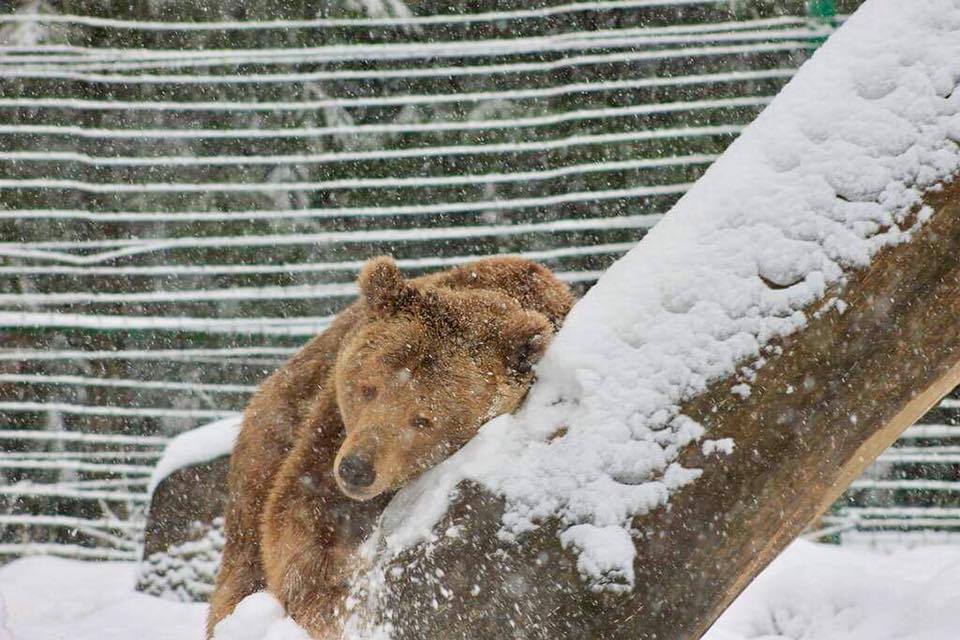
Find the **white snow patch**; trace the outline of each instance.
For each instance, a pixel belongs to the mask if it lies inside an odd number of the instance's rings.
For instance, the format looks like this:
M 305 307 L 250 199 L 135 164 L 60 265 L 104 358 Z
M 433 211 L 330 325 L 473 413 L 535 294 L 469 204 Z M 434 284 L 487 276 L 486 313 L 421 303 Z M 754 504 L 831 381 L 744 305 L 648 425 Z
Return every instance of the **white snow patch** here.
M 230 453 L 239 432 L 242 416 L 238 415 L 215 421 L 184 433 L 172 439 L 167 445 L 162 456 L 153 471 L 149 487 L 150 495 L 163 479 L 175 471 L 184 467 L 205 462 Z
M 592 582 L 594 590 L 629 591 L 633 589 L 635 578 L 632 563 L 624 565 L 622 558 L 635 556 L 635 549 L 632 539 L 624 529 L 618 526 L 598 527 L 588 524 L 579 524 L 566 529 L 560 536 L 561 543 L 564 548 L 573 548 L 580 551 L 577 562 L 578 571 Z
M 907 2 L 869 0 L 822 47 L 770 105 L 635 249 L 613 265 L 573 310 L 537 370 L 539 379 L 520 414 L 491 421 L 472 444 L 413 486 L 396 501 L 405 507 L 386 519 L 387 542 L 393 549 L 429 538 L 457 483 L 467 478 L 506 498 L 501 537 L 509 540 L 551 517 L 561 521 L 561 531 L 579 525 L 627 530 L 632 519 L 667 503 L 671 492 L 696 478 L 698 471 L 680 468 L 674 461 L 681 448 L 700 439 L 704 429 L 680 413 L 680 404 L 760 357 L 769 342 L 806 326 L 805 308 L 822 301 L 852 268 L 867 265 L 876 251 L 909 238 L 909 214 L 917 209 L 924 190 L 956 174 L 960 168 L 960 91 L 953 92 L 960 79 L 960 4 L 950 0 Z M 606 572 L 615 564 L 611 551 L 600 547 L 615 537 L 611 534 L 579 538 L 577 547 L 588 559 L 603 558 Z M 628 576 L 634 556 L 620 544 L 619 571 Z M 605 576 L 590 575 L 595 587 Z
M 309 635 L 290 618 L 286 615 L 282 604 L 267 592 L 259 592 L 246 597 L 236 607 L 233 612 L 218 623 L 214 630 L 213 640 L 310 640 Z
M 753 582 L 706 635 L 703 640 L 956 640 L 960 621 L 960 545 L 933 546 L 884 554 L 852 548 L 801 542 L 794 543 Z M 122 562 L 88 562 L 31 556 L 0 567 L 0 599 L 7 600 L 7 627 L 14 640 L 203 640 L 206 605 L 169 601 L 133 591 L 135 564 Z M 283 617 L 270 597 L 260 594 L 241 606 L 264 619 L 248 619 L 249 626 L 264 630 L 256 640 L 304 640 L 291 619 Z
M 749 384 L 743 383 L 735 385 L 731 388 L 731 393 L 735 394 L 744 399 L 750 396 L 751 392 L 751 388 Z
M 173 602 L 134 591 L 136 566 L 133 562 L 88 562 L 48 557 L 28 557 L 0 566 L 0 593 L 7 603 L 7 627 L 15 640 L 202 640 L 206 606 L 201 604 Z
M 0 592 L 0 640 L 13 640 L 13 637 L 7 628 L 6 623 L 7 614 L 5 602 L 2 596 L 2 592 Z
M 960 547 L 929 547 L 883 555 L 856 549 L 798 541 L 790 547 L 756 579 L 722 616 L 702 640 L 956 640 L 960 635 L 960 582 L 956 578 L 960 569 Z
M 715 439 L 707 439 L 702 442 L 701 451 L 704 456 L 708 456 L 717 453 L 722 453 L 726 455 L 732 454 L 734 449 L 734 441 L 732 438 Z

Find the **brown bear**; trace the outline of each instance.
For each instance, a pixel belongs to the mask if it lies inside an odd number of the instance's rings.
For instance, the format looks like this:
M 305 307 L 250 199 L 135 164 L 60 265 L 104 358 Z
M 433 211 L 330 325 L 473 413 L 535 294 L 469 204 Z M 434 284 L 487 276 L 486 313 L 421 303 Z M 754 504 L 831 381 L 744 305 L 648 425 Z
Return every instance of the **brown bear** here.
M 390 257 L 369 260 L 358 277 L 359 299 L 340 313 L 325 331 L 313 339 L 262 384 L 249 403 L 230 463 L 226 517 L 226 542 L 209 612 L 207 633 L 247 595 L 266 588 L 284 605 L 288 613 L 314 637 L 324 637 L 339 627 L 338 610 L 346 594 L 357 548 L 372 530 L 391 493 L 465 444 L 488 419 L 515 410 L 531 383 L 533 367 L 574 300 L 567 286 L 541 265 L 513 257 L 489 258 L 406 281 Z

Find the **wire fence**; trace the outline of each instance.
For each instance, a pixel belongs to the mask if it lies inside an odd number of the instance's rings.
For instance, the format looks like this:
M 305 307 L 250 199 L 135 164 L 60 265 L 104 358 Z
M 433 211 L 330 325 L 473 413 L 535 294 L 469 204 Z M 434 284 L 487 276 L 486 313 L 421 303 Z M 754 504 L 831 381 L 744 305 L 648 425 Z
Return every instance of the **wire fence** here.
M 481 0 L 452 4 L 426 0 L 413 10 L 399 2 L 256 3 L 238 18 L 228 4 L 175 2 L 107 9 L 99 2 L 79 0 L 63 15 L 44 2 L 29 2 L 0 18 L 0 557 L 45 553 L 81 558 L 134 559 L 140 544 L 150 471 L 170 438 L 205 422 L 241 411 L 254 386 L 355 295 L 353 277 L 365 258 L 389 252 L 410 275 L 490 255 L 512 252 L 543 262 L 581 292 L 646 233 L 780 89 L 841 18 L 810 17 L 801 1 L 609 0 L 553 4 Z M 872 531 L 950 531 L 957 527 L 960 401 L 950 400 L 933 412 L 862 478 L 823 522 L 841 538 Z

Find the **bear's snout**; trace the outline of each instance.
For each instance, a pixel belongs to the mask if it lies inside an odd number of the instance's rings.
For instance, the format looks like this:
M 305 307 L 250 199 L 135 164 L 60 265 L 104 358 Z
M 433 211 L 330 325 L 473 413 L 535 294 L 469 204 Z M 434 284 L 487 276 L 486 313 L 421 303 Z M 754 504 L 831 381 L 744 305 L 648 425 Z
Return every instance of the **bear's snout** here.
M 376 478 L 376 472 L 371 462 L 356 454 L 349 454 L 343 457 L 338 467 L 338 472 L 341 478 L 347 485 L 358 488 L 366 488 L 373 484 Z

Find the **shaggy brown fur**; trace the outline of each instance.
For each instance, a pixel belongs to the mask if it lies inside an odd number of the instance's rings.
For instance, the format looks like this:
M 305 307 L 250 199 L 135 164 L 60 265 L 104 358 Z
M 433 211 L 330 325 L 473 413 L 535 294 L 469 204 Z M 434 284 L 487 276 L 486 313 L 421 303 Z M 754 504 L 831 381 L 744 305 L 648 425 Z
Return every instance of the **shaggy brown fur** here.
M 231 461 L 225 547 L 208 618 L 208 632 L 246 596 L 265 587 L 285 605 L 287 612 L 315 637 L 323 637 L 338 627 L 337 609 L 344 598 L 356 548 L 367 537 L 393 491 L 458 449 L 491 417 L 514 410 L 531 383 L 531 370 L 573 302 L 568 288 L 543 267 L 521 259 L 506 257 L 483 260 L 411 280 L 405 280 L 389 257 L 368 261 L 359 276 L 360 299 L 340 313 L 328 329 L 311 341 L 263 383 L 248 405 Z

